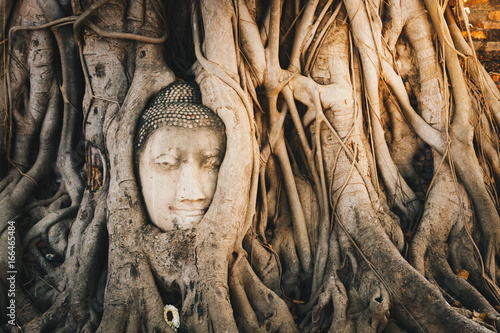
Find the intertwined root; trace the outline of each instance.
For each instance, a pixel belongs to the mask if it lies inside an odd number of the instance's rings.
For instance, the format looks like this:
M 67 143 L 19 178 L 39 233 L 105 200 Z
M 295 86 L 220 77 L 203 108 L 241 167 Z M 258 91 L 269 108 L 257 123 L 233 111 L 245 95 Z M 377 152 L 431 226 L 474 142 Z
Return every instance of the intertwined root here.
M 500 179 L 497 129 L 500 124 L 500 97 L 462 36 L 451 11 L 433 0 L 366 2 L 360 0 L 295 2 L 286 0 L 267 3 L 208 1 L 192 4 L 178 1 L 170 11 L 157 1 L 95 1 L 90 4 L 55 1 L 22 0 L 1 12 L 8 17 L 12 7 L 12 29 L 3 49 L 11 58 L 4 65 L 9 109 L 1 109 L 10 119 L 0 130 L 9 130 L 10 152 L 1 147 L 0 152 L 10 164 L 0 166 L 0 231 L 13 219 L 19 221 L 24 259 L 24 288 L 20 303 L 33 309 L 18 316 L 24 331 L 172 331 L 163 319 L 163 305 L 172 303 L 181 309 L 181 329 L 208 332 L 224 329 L 254 332 L 375 331 L 403 328 L 412 331 L 490 331 L 499 326 L 498 264 L 500 223 L 495 185 Z M 148 223 L 134 172 L 131 141 L 138 115 L 151 95 L 178 78 L 173 72 L 184 73 L 175 60 L 164 61 L 165 25 L 169 26 L 168 52 L 181 60 L 202 88 L 203 102 L 219 114 L 226 126 L 228 145 L 212 205 L 197 230 L 163 234 Z
M 234 308 L 236 320 L 240 325 L 240 329 L 244 332 L 297 332 L 297 328 L 286 303 L 274 292 L 267 288 L 257 276 L 248 262 L 246 258 L 242 258 L 233 267 L 230 278 L 230 285 L 231 299 Z

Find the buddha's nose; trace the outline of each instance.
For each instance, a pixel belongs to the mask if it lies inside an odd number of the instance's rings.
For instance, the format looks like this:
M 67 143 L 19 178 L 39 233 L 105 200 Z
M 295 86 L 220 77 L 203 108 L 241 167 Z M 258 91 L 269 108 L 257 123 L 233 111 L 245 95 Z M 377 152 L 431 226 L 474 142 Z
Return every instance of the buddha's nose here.
M 178 184 L 177 187 L 177 197 L 179 201 L 201 201 L 206 199 L 199 173 L 196 167 L 191 163 L 187 163 L 182 166 Z

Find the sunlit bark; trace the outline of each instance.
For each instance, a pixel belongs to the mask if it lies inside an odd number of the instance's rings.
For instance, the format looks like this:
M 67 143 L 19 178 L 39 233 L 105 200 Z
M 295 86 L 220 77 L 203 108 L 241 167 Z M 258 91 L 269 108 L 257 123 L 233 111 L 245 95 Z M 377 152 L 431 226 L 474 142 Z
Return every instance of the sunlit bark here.
M 499 133 L 500 96 L 461 33 L 456 16 L 463 6 L 451 7 L 436 0 L 386 1 L 335 0 L 305 1 L 192 1 L 82 1 L 24 0 L 14 3 L 2 1 L 3 65 L 0 183 L 0 230 L 5 240 L 9 221 L 15 221 L 17 232 L 17 324 L 24 332 L 173 332 L 163 315 L 166 303 L 178 307 L 181 332 L 421 332 L 496 332 L 500 326 L 498 182 L 500 178 Z M 212 204 L 196 228 L 163 232 L 149 222 L 135 173 L 133 140 L 138 118 L 151 96 L 178 79 L 196 82 L 201 88 L 203 103 L 217 113 L 225 124 L 227 143 Z M 7 247 L 0 249 L 0 306 L 7 304 Z M 2 312 L 0 331 L 17 332 Z

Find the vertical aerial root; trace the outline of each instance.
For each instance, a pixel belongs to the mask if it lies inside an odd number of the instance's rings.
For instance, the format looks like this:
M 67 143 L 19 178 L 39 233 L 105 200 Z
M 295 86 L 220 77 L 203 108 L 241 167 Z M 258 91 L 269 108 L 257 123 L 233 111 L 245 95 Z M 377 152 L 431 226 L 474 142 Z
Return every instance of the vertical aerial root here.
M 326 327 L 325 328 L 330 327 L 330 332 L 348 331 L 352 328 L 352 324 L 348 321 L 347 316 L 348 296 L 344 285 L 335 272 L 331 271 L 325 275 L 324 283 L 320 290 L 320 293 L 316 304 L 309 315 L 310 317 L 308 326 L 303 326 L 305 322 L 300 325 L 308 332 L 314 332 L 316 328 Z M 333 308 L 333 314 L 331 318 L 328 314 L 330 311 L 329 304 L 332 304 Z M 330 321 L 326 323 L 325 319 L 330 319 Z
M 498 127 L 500 125 L 500 93 L 494 82 L 489 74 L 486 70 L 480 63 L 473 49 L 472 39 L 469 34 L 468 42 L 465 41 L 460 28 L 458 27 L 450 7 L 447 6 L 445 14 L 446 22 L 450 31 L 451 36 L 458 51 L 466 55 L 466 68 L 470 70 L 468 72 L 472 80 L 478 87 L 480 87 L 488 107 L 490 109 Z M 467 27 L 467 31 L 469 31 L 469 27 Z
M 490 180 L 488 176 L 485 176 L 488 182 L 500 184 L 500 166 L 499 139 L 486 114 L 483 113 L 479 115 L 479 122 L 476 126 L 475 130 L 476 140 L 477 140 L 483 155 L 479 157 L 482 167 L 486 172 L 490 172 L 493 174 L 494 180 Z
M 241 281 L 241 275 L 233 273 L 229 279 L 229 283 L 231 302 L 234 312 L 235 318 L 239 328 L 243 332 L 266 332 L 259 327 L 259 322 L 254 310 L 251 305 L 246 294 L 244 287 Z
M 500 254 L 500 219 L 494 202 L 483 180 L 483 175 L 472 145 L 466 145 L 454 139 L 451 144 L 451 154 L 455 160 L 460 161 L 460 163 L 455 163 L 454 166 L 459 177 L 471 198 L 475 208 L 482 234 L 481 247 L 486 273 L 490 276 L 492 280 L 495 280 L 496 268 L 496 259 Z
M 342 269 L 342 262 L 337 239 L 338 234 L 334 228 L 330 236 L 329 243 L 328 264 L 322 285 L 317 295 L 313 296 L 309 302 L 305 306 L 305 310 L 309 312 L 305 320 L 301 323 L 300 327 L 305 329 L 308 332 L 315 332 L 315 328 L 322 327 L 329 328 L 329 332 L 339 332 L 341 331 L 348 332 L 353 330 L 352 324 L 347 318 L 347 309 L 349 300 L 346 288 L 344 284 L 340 279 L 337 272 Z M 331 317 L 327 314 L 332 311 L 328 307 L 330 303 L 333 305 L 333 313 Z M 331 321 L 325 322 L 326 318 Z
M 262 162 L 262 157 L 261 159 L 261 169 L 259 173 L 259 198 L 260 200 L 257 207 L 257 217 L 254 221 L 252 228 L 256 234 L 257 234 L 261 241 L 267 242 L 265 233 L 267 228 L 268 222 L 269 210 L 268 195 L 268 191 L 266 181 L 266 169 L 265 164 L 267 162 Z M 265 167 L 262 167 L 263 163 Z
M 57 163 L 61 175 L 65 181 L 68 192 L 72 200 L 72 205 L 79 205 L 81 201 L 84 185 L 83 180 L 78 170 L 79 166 L 79 160 L 76 152 L 77 144 L 80 138 L 78 135 L 81 119 L 81 95 L 79 54 L 74 39 L 72 26 L 61 26 L 52 28 L 57 43 L 60 55 L 62 76 L 61 88 L 64 104 L 63 123 L 61 136 L 61 140 L 59 145 Z M 38 0 L 39 5 L 48 20 L 60 19 L 66 15 L 58 2 L 51 0 L 44 1 Z
M 389 115 L 390 121 L 392 138 L 389 147 L 391 155 L 394 161 L 405 180 L 407 180 L 409 185 L 414 189 L 423 183 L 423 180 L 415 169 L 412 162 L 420 146 L 418 138 L 409 126 L 402 115 L 396 102 L 392 96 L 388 96 L 385 105 Z
M 401 175 L 398 171 L 396 166 L 390 155 L 381 122 L 381 115 L 378 86 L 381 75 L 381 57 L 377 52 L 382 52 L 381 41 L 381 22 L 374 18 L 372 21 L 369 17 L 371 11 L 367 4 L 357 0 L 345 3 L 347 11 L 352 23 L 352 31 L 356 37 L 355 42 L 359 49 L 364 77 L 365 92 L 368 105 L 375 152 L 378 169 L 388 192 L 388 198 L 391 206 L 398 210 L 399 213 L 410 226 L 417 217 L 420 210 L 420 205 L 415 195 Z
M 436 244 L 445 243 L 454 225 L 463 215 L 466 203 L 462 203 L 460 198 L 466 194 L 462 186 L 456 183 L 456 179 L 452 175 L 450 167 L 437 153 L 435 164 L 437 172 L 434 177 L 432 189 L 430 189 L 421 220 L 415 231 L 415 234 L 410 244 L 409 257 L 409 261 L 420 273 L 425 274 L 425 257 L 429 248 L 433 248 Z M 442 161 L 443 165 L 439 165 Z
M 4 197 L 0 200 L 0 204 L 3 208 L 0 212 L 0 233 L 6 227 L 7 221 L 13 218 L 18 214 L 20 209 L 26 202 L 43 178 L 47 176 L 51 170 L 50 166 L 56 151 L 54 143 L 57 141 L 57 130 L 59 123 L 60 112 L 58 107 L 59 99 L 59 94 L 56 86 L 52 83 L 51 88 L 51 97 L 47 106 L 47 111 L 44 118 L 43 124 L 40 131 L 40 144 L 37 158 L 34 164 L 28 172 L 22 176 L 13 189 L 9 196 Z
M 301 260 L 301 264 L 305 272 L 310 272 L 312 268 L 311 253 L 311 247 L 309 239 L 305 216 L 300 200 L 292 169 L 288 155 L 284 139 L 281 139 L 278 145 L 276 154 L 280 162 L 281 169 L 284 176 L 284 182 L 290 207 L 292 213 L 294 236 L 298 254 Z
M 247 65 L 251 67 L 253 76 L 257 80 L 258 84 L 262 83 L 266 67 L 264 49 L 261 42 L 257 24 L 255 22 L 252 18 L 245 2 L 241 0 L 238 0 L 238 6 L 240 18 L 239 21 L 240 42 L 239 43 L 248 60 Z
M 275 226 L 273 238 L 271 242 L 272 249 L 279 255 L 282 269 L 282 276 L 281 280 L 283 293 L 288 297 L 296 299 L 303 299 L 304 293 L 300 286 L 300 277 L 301 267 L 295 244 L 291 219 L 289 211 L 284 208 L 287 206 L 286 200 L 282 197 L 279 209 L 281 211 L 275 222 Z

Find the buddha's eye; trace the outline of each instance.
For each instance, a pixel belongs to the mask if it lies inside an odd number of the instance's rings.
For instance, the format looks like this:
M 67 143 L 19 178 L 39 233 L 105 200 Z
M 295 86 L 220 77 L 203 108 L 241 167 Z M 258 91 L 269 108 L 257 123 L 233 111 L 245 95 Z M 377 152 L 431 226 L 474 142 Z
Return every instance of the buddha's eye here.
M 211 156 L 209 157 L 208 157 L 203 161 L 201 165 L 203 168 L 214 169 L 218 168 L 220 166 L 221 162 L 220 158 L 217 156 Z
M 170 155 L 161 155 L 154 159 L 153 163 L 156 166 L 163 169 L 168 170 L 174 169 L 178 168 L 180 164 L 178 159 L 174 156 Z

